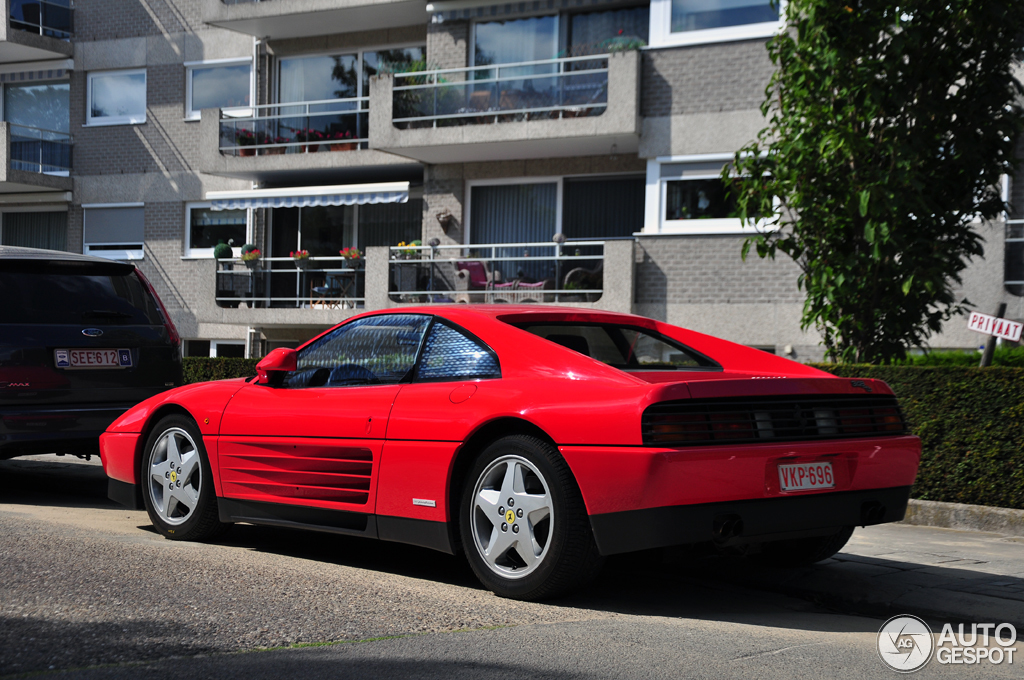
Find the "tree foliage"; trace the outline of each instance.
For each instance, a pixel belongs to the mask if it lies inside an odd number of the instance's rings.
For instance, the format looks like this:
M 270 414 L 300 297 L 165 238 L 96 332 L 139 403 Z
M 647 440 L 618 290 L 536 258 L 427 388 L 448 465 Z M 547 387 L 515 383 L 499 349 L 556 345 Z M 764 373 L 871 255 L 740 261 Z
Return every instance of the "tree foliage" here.
M 789 0 L 786 7 L 787 30 L 768 41 L 768 52 L 777 69 L 768 86 L 762 110 L 769 122 L 754 142 L 737 153 L 734 166 L 723 171 L 723 180 L 741 174 L 735 190 L 739 213 L 749 223 L 769 214 L 757 236 L 744 242 L 743 255 L 753 246 L 760 257 L 774 257 L 779 250 L 793 258 L 803 269 L 798 283 L 806 293 L 802 325 L 820 330 L 830 360 L 887 362 L 904 357 L 908 347 L 920 346 L 948 320 L 971 304 L 955 294 L 968 260 L 983 253 L 983 241 L 971 224 L 979 216 L 992 219 L 1002 211 L 1000 177 L 1015 170 L 1014 141 L 1024 128 L 1024 114 L 1017 102 L 1024 90 L 1011 71 L 1024 46 L 1024 3 L 1019 0 Z

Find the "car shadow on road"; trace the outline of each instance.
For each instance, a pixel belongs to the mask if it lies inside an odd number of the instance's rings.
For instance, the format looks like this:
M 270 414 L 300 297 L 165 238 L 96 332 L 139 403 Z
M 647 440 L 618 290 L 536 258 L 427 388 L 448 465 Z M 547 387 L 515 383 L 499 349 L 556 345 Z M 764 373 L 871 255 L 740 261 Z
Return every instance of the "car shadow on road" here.
M 108 508 L 119 506 L 107 498 L 107 478 L 96 456 L 89 463 L 70 456 L 53 455 L 0 460 L 0 503 L 39 506 L 94 508 Z

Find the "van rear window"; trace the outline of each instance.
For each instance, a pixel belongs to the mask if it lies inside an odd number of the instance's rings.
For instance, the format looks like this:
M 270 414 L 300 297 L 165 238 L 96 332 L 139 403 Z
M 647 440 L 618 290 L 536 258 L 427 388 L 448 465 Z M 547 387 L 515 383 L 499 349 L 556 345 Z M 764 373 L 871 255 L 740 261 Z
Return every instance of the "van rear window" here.
M 154 301 L 133 270 L 125 274 L 123 266 L 106 271 L 102 268 L 33 263 L 30 267 L 22 263 L 1 263 L 0 271 L 0 324 L 58 324 L 103 326 L 108 325 L 162 325 L 162 320 Z

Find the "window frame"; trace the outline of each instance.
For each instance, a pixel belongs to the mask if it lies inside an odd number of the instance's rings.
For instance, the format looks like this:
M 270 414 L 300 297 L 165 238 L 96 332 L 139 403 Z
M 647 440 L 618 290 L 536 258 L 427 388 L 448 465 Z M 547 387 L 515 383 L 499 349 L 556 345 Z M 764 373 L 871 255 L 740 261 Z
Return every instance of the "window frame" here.
M 475 382 L 485 380 L 501 380 L 502 374 L 500 360 L 496 352 L 478 336 L 467 329 L 443 317 L 433 315 L 421 343 L 410 382 L 414 383 L 425 384 L 451 382 Z M 420 373 L 425 352 L 427 341 L 437 324 L 443 325 L 469 339 L 484 349 L 493 359 L 497 368 L 497 373 L 486 376 L 449 376 L 434 378 L 420 378 Z
M 197 68 L 224 67 L 246 64 L 250 67 L 249 80 L 249 91 L 250 107 L 232 107 L 226 115 L 233 117 L 247 117 L 253 115 L 252 103 L 255 102 L 255 70 L 252 57 L 242 57 L 238 58 L 231 58 L 200 61 L 184 62 L 186 83 L 184 121 L 197 121 L 201 119 L 201 111 L 192 108 L 193 94 L 193 71 Z
M 184 253 L 183 257 L 189 259 L 212 259 L 214 248 L 191 248 L 191 211 L 195 209 L 210 208 L 213 204 L 209 201 L 185 202 L 184 236 L 183 237 Z M 246 218 L 245 241 L 232 248 L 232 256 L 241 257 L 241 248 L 252 240 L 253 217 L 251 209 L 245 208 Z
M 721 174 L 711 173 L 688 175 L 683 178 L 662 178 L 661 173 L 661 166 L 665 164 L 691 164 L 695 165 L 721 162 L 723 166 L 734 159 L 734 154 L 705 154 L 703 155 L 659 157 L 648 161 L 646 187 L 644 229 L 638 234 L 643 236 L 658 235 L 703 235 L 736 234 L 750 235 L 775 230 L 766 219 L 759 220 L 753 224 L 743 224 L 740 218 L 695 219 L 685 220 L 668 220 L 664 218 L 667 201 L 667 183 L 673 181 L 719 179 Z
M 87 77 L 87 87 L 85 107 L 86 119 L 85 127 L 111 126 L 118 125 L 138 125 L 147 123 L 148 95 L 148 77 L 146 68 L 138 68 L 136 69 L 114 69 L 88 72 Z M 141 117 L 133 115 L 125 116 L 112 116 L 100 118 L 93 118 L 92 113 L 93 89 L 94 78 L 113 74 L 122 75 L 133 75 L 142 74 L 144 81 L 144 97 Z
M 785 29 L 786 0 L 779 0 L 779 20 L 772 22 L 762 22 L 751 24 L 673 33 L 671 29 L 671 20 L 672 0 L 651 0 L 650 11 L 649 46 L 653 48 L 670 47 L 738 41 L 761 38 L 769 38 Z
M 82 250 L 83 254 L 113 260 L 128 261 L 145 260 L 145 203 L 137 202 L 135 203 L 113 203 L 85 204 L 81 205 L 83 212 L 83 235 Z M 139 249 L 109 250 L 102 249 L 94 251 L 90 248 L 97 246 L 122 245 L 124 243 L 104 242 L 90 243 L 85 240 L 85 226 L 88 210 L 93 209 L 117 209 L 119 208 L 143 208 L 143 233 Z

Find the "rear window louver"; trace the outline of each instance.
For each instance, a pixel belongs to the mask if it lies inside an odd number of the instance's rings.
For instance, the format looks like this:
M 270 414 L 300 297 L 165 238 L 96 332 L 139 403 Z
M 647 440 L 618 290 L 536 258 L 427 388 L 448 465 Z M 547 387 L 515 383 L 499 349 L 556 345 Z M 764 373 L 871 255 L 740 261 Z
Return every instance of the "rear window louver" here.
M 797 397 L 790 396 L 737 399 L 698 399 L 655 403 L 645 410 L 642 419 L 642 437 L 645 446 L 693 446 L 713 444 L 737 444 L 746 442 L 775 443 L 799 441 L 836 439 L 907 434 L 907 428 L 896 399 L 892 396 L 822 395 L 808 395 Z

